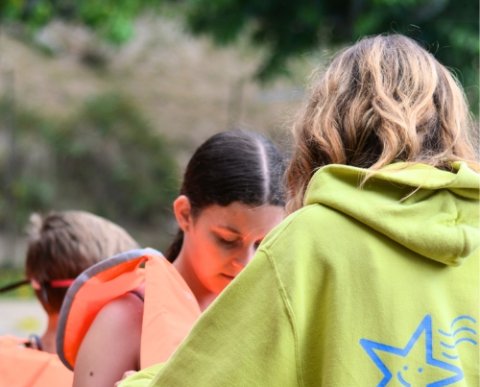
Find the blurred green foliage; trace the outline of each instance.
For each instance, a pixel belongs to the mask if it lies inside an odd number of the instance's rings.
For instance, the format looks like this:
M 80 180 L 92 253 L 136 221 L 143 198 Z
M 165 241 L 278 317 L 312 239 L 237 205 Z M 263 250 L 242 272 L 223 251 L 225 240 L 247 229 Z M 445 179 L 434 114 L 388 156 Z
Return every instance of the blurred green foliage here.
M 23 22 L 25 26 L 33 30 L 44 25 L 54 18 L 58 18 L 75 22 L 80 22 L 95 29 L 98 33 L 112 43 L 119 44 L 128 40 L 133 35 L 133 24 L 136 16 L 145 9 L 154 10 L 160 2 L 156 0 L 1 0 L 0 5 L 0 19 L 7 22 Z
M 325 0 L 321 1 L 301 0 L 293 1 L 283 0 L 184 0 L 170 0 L 170 2 L 183 4 L 188 26 L 194 33 L 211 35 L 220 44 L 230 43 L 245 35 L 249 41 L 266 48 L 267 54 L 258 74 L 260 79 L 267 80 L 277 74 L 286 72 L 288 59 L 323 46 L 338 46 L 351 43 L 363 36 L 382 33 L 402 33 L 417 40 L 455 73 L 464 86 L 474 111 L 478 113 L 479 93 L 479 1 L 465 0 Z
M 82 111 L 68 123 L 61 131 L 57 131 L 53 143 L 57 149 L 56 158 L 58 178 L 69 183 L 64 186 L 65 191 L 73 195 L 80 190 L 94 200 L 94 212 L 110 217 L 120 218 L 147 223 L 163 215 L 170 207 L 178 188 L 177 168 L 172 149 L 161 135 L 153 133 L 151 129 L 132 101 L 117 94 L 111 93 L 89 100 Z
M 185 19 L 192 33 L 211 35 L 218 43 L 229 44 L 241 37 L 266 49 L 266 55 L 257 73 L 259 80 L 268 80 L 279 74 L 288 74 L 288 59 L 322 47 L 348 44 L 365 35 L 394 32 L 403 33 L 419 41 L 438 57 L 440 61 L 453 70 L 464 86 L 474 112 L 478 113 L 479 95 L 479 2 L 469 0 L 297 0 L 69 0 L 1 0 L 0 5 L 0 22 L 18 22 L 30 29 L 35 29 L 54 18 L 60 18 L 82 23 L 91 27 L 110 42 L 120 44 L 132 37 L 134 18 L 142 12 L 165 10 L 165 4 L 171 4 Z
M 6 157 L 0 160 L 0 174 L 11 176 L 11 180 L 3 189 L 0 195 L 0 224 L 4 226 L 13 221 L 18 229 L 25 225 L 28 215 L 33 211 L 46 211 L 52 209 L 84 209 L 124 224 L 147 226 L 165 219 L 170 213 L 171 204 L 178 190 L 178 169 L 172 148 L 162 136 L 155 134 L 132 101 L 116 93 L 109 93 L 88 100 L 80 110 L 66 120 L 59 120 L 44 117 L 37 113 L 17 110 L 15 117 L 15 148 L 3 153 L 13 153 L 14 163 L 8 163 Z M 11 206 L 15 207 L 15 219 L 11 219 Z M 6 172 L 13 165 L 15 170 Z

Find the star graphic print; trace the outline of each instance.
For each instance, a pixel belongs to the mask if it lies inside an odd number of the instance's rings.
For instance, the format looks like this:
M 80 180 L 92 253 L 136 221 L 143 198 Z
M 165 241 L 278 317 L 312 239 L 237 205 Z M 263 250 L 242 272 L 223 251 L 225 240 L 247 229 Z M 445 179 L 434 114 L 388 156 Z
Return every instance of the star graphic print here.
M 463 370 L 450 361 L 445 361 L 433 356 L 432 318 L 427 314 L 420 323 L 404 347 L 397 347 L 364 338 L 359 341 L 361 345 L 371 359 L 383 374 L 383 378 L 379 382 L 377 386 L 414 386 L 437 387 L 450 385 L 463 379 Z M 472 338 L 457 340 L 457 343 L 464 342 L 477 345 L 477 341 Z M 476 330 L 470 328 L 461 330 L 476 335 Z M 470 320 L 475 322 L 474 318 L 469 317 Z M 464 319 L 469 316 L 459 316 Z

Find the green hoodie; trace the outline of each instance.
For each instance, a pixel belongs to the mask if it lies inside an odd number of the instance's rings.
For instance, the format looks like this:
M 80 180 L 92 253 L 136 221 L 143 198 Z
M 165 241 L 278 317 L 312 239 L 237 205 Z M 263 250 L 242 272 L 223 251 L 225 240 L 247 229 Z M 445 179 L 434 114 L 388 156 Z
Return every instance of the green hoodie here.
M 271 232 L 261 245 L 254 259 L 202 316 L 182 345 L 151 382 L 151 386 L 335 386 L 479 386 L 479 334 L 480 326 L 479 259 L 480 255 L 479 194 L 480 177 L 464 164 L 455 163 L 455 174 L 424 165 L 394 164 L 371 176 L 360 189 L 360 184 L 369 171 L 352 167 L 336 165 L 326 166 L 315 173 L 306 192 L 304 207 L 287 218 Z M 144 385 L 149 371 L 123 382 L 122 387 Z

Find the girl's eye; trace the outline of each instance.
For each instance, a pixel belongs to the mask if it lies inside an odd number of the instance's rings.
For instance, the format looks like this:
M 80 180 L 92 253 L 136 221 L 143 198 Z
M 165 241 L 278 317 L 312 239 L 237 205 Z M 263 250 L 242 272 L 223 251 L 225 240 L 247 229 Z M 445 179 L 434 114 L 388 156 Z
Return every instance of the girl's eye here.
M 232 240 L 223 238 L 219 236 L 216 237 L 216 238 L 219 243 L 227 247 L 228 247 L 232 248 L 237 246 L 240 242 L 240 240 L 238 239 L 234 239 Z

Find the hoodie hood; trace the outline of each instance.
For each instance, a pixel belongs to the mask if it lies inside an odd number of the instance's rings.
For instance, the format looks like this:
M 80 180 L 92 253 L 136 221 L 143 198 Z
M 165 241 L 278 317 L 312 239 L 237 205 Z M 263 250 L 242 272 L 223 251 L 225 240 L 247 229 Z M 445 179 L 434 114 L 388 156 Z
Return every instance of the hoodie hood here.
M 471 169 L 465 163 L 457 162 L 452 164 L 453 172 L 447 172 L 425 164 L 395 163 L 372 174 L 370 170 L 341 165 L 328 165 L 318 170 L 311 179 L 305 197 L 304 205 L 321 204 L 349 216 L 418 254 L 450 266 L 459 266 L 467 257 L 480 253 L 480 214 L 479 199 L 480 175 Z M 371 176 L 361 188 L 360 185 L 366 176 Z

